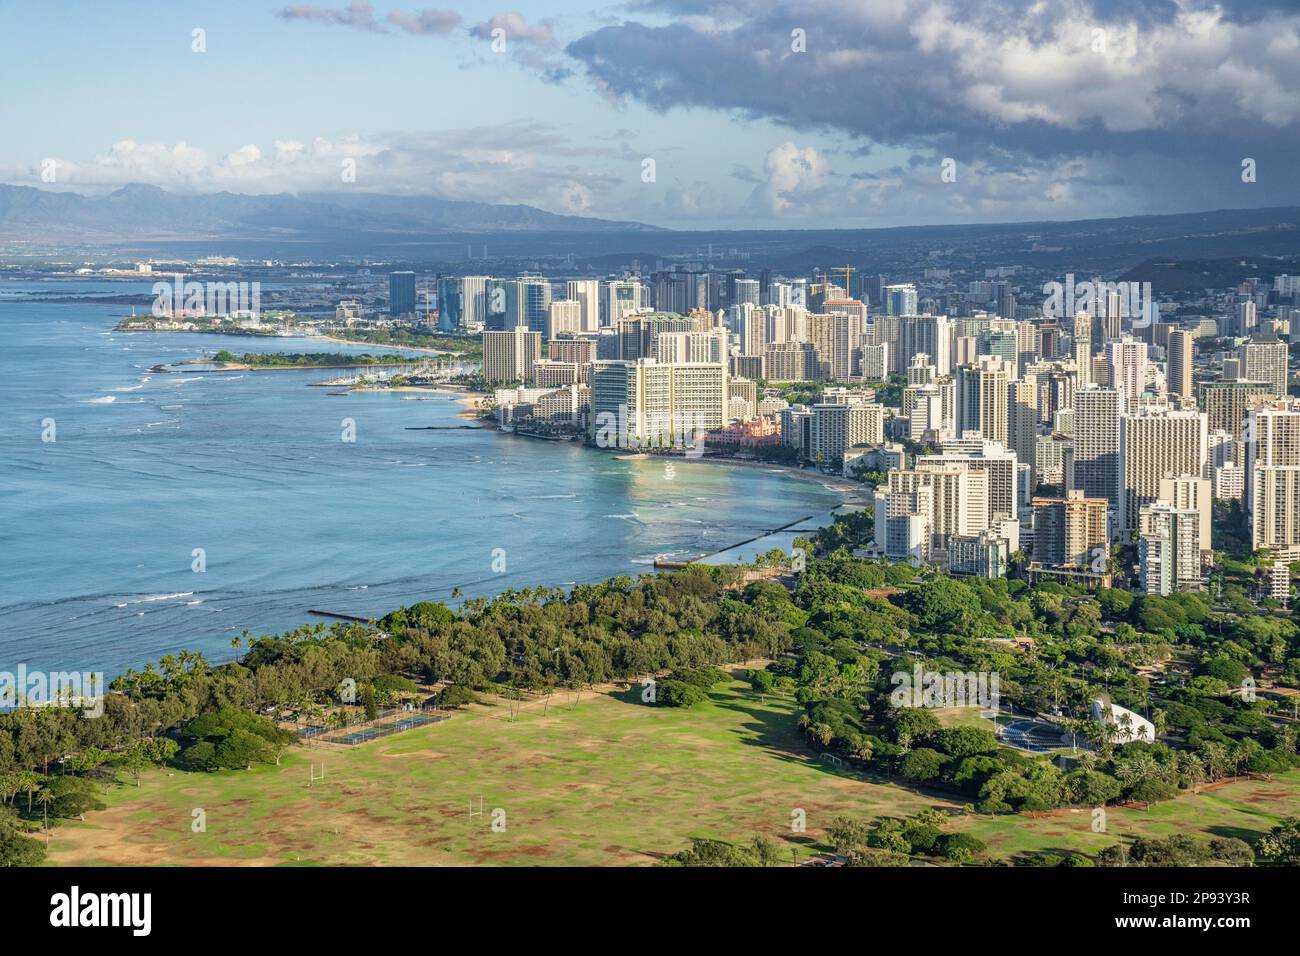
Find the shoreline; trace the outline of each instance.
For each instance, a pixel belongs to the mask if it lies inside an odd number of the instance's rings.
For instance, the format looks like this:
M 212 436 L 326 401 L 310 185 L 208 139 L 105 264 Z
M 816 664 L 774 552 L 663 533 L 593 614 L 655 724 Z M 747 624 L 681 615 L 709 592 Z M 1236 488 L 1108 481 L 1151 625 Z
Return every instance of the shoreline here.
M 689 458 L 683 455 L 659 455 L 649 452 L 639 452 L 649 460 L 661 458 L 665 461 L 733 466 L 764 470 L 798 480 L 814 482 L 841 497 L 840 505 L 870 503 L 869 491 L 865 485 L 844 478 L 797 466 L 705 454 L 697 458 Z M 457 417 L 479 422 L 497 431 L 495 425 L 489 425 L 474 412 L 478 401 L 492 393 L 470 390 L 466 387 L 448 384 L 435 386 L 406 386 L 389 389 L 372 389 L 372 391 L 408 391 L 458 395 L 456 402 L 464 407 Z M 634 450 L 614 448 L 606 449 L 584 443 L 584 447 L 597 451 L 627 455 Z
M 393 343 L 376 343 L 360 340 L 349 339 L 323 334 L 310 334 L 300 337 L 355 346 L 369 346 L 418 352 L 427 354 L 443 356 L 461 356 L 468 353 L 437 349 L 425 346 L 418 346 Z
M 144 326 L 136 327 L 124 327 L 118 324 L 113 327 L 113 332 L 171 334 L 222 335 L 245 338 L 275 340 L 311 340 L 336 343 L 358 347 L 369 347 L 393 349 L 439 356 L 464 357 L 470 353 L 399 343 L 381 343 L 346 338 L 315 332 L 299 332 L 283 333 L 234 328 L 230 329 L 163 329 Z
M 782 474 L 795 479 L 816 482 L 825 488 L 842 496 L 849 496 L 852 500 L 840 503 L 867 503 L 868 494 L 866 486 L 843 478 L 829 475 L 810 469 L 805 469 L 790 465 L 724 457 L 705 454 L 702 458 L 686 460 L 708 462 L 760 469 Z

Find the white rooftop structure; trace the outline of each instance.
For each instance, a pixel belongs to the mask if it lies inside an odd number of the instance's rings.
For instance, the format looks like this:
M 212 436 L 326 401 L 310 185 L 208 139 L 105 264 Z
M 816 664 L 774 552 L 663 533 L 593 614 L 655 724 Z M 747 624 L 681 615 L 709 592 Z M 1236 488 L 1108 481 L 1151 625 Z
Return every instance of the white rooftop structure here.
M 1154 742 L 1155 737 L 1154 726 L 1151 722 L 1132 711 L 1101 699 L 1094 699 L 1091 706 L 1093 719 L 1103 723 L 1110 729 L 1109 736 L 1112 741 L 1121 744 L 1139 741 Z

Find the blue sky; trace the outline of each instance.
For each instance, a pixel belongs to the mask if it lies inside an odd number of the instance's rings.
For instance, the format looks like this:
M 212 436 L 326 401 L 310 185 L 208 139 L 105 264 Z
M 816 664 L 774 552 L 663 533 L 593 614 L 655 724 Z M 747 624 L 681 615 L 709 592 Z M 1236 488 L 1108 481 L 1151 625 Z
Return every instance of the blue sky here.
M 1300 139 L 1300 15 L 1281 4 L 1243 0 L 1216 7 L 1193 0 L 995 0 L 947 4 L 918 0 L 813 0 L 784 6 L 767 0 L 644 0 L 623 6 L 525 0 L 492 7 L 442 0 L 435 7 L 341 0 L 299 5 L 270 2 L 0 2 L 0 181 L 94 193 L 139 180 L 179 191 L 273 192 L 354 189 L 539 205 L 551 211 L 634 219 L 683 228 L 839 227 L 1098 216 L 1300 202 L 1294 157 Z M 1243 184 L 1239 164 L 1256 159 L 1257 181 Z M 206 53 L 192 52 L 193 29 L 206 30 Z M 492 51 L 491 27 L 505 30 L 506 50 Z M 944 159 L 952 159 L 955 182 L 941 177 Z M 654 181 L 642 178 L 646 158 L 655 160 Z M 339 172 L 346 160 L 355 161 L 354 182 Z M 53 160 L 54 182 L 41 180 L 46 160 Z

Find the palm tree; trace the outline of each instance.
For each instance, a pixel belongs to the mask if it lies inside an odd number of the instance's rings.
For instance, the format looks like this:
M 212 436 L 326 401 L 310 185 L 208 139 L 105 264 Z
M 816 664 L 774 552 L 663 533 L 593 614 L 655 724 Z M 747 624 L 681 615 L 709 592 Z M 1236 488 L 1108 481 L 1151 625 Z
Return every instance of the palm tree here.
M 1189 752 L 1180 752 L 1178 759 L 1178 768 L 1179 776 L 1189 789 L 1193 789 L 1206 781 L 1207 773 L 1204 763 L 1197 754 Z
M 1115 775 L 1121 782 L 1130 785 L 1135 785 L 1150 779 L 1156 779 L 1162 776 L 1163 768 L 1150 753 L 1140 752 L 1127 759 L 1122 761 L 1116 766 Z
M 28 806 L 28 813 L 32 813 L 32 802 L 34 793 L 40 788 L 40 777 L 36 773 L 29 771 L 22 771 L 18 774 L 19 780 L 19 788 L 21 792 L 25 792 L 27 796 Z
M 1252 754 L 1251 749 L 1243 742 L 1238 742 L 1232 746 L 1229 755 L 1235 773 L 1240 774 L 1247 769 L 1249 760 Z
M 38 793 L 36 798 L 38 802 L 42 804 L 44 817 L 44 829 L 46 833 L 46 841 L 48 845 L 48 832 L 49 828 L 48 823 L 48 812 L 49 804 L 55 799 L 51 790 L 47 787 L 43 787 Z
M 1201 749 L 1201 759 L 1210 780 L 1216 780 L 1230 772 L 1232 765 L 1228 749 L 1225 745 L 1215 742 L 1206 742 Z

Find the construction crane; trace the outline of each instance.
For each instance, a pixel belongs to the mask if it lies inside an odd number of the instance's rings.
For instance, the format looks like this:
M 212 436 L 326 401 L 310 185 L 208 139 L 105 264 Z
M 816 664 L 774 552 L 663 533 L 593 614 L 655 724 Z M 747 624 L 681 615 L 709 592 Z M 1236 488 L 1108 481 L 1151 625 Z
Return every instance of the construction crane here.
M 430 299 L 430 295 L 431 291 L 427 286 L 424 291 L 425 303 L 425 324 L 427 328 L 433 329 L 433 317 L 436 313 L 431 312 Z
M 838 273 L 844 273 L 844 289 L 847 297 L 852 298 L 851 277 L 855 270 L 851 265 L 845 265 L 830 268 L 829 272 L 833 274 Z

